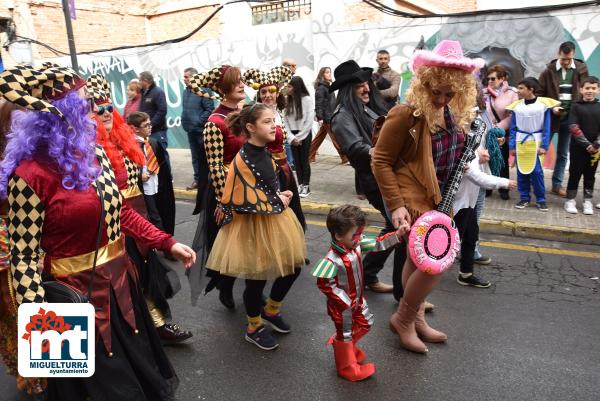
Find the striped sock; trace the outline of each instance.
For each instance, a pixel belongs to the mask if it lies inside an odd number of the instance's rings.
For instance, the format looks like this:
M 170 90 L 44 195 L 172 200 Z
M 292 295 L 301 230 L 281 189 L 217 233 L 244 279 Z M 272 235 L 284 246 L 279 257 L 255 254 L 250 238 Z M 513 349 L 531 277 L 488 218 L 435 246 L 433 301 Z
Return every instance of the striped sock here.
M 248 333 L 252 333 L 256 331 L 261 325 L 262 327 L 262 319 L 260 315 L 253 317 L 247 316 L 248 324 L 247 331 Z
M 282 301 L 277 302 L 273 300 L 269 297 L 267 301 L 267 303 L 264 309 L 265 314 L 269 316 L 274 316 L 279 314 L 281 309 Z

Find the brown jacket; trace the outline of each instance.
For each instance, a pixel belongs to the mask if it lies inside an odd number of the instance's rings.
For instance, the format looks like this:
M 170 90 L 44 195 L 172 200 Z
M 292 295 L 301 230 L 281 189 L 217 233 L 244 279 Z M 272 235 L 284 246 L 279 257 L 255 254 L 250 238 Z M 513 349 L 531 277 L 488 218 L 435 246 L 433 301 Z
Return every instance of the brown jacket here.
M 544 71 L 539 75 L 539 80 L 541 88 L 539 96 L 548 97 L 557 100 L 559 99 L 559 71 L 557 71 L 556 66 L 557 59 L 554 59 L 549 63 Z M 575 59 L 575 70 L 573 75 L 572 90 L 572 102 L 579 100 L 580 96 L 579 88 L 581 81 L 589 75 L 587 65 L 582 61 L 578 59 Z M 552 117 L 552 125 L 551 129 L 553 133 L 559 131 L 561 117 L 553 114 Z
M 413 116 L 414 109 L 406 105 L 400 104 L 391 109 L 386 118 L 374 151 L 372 162 L 372 169 L 387 207 L 392 211 L 401 207 L 406 207 L 414 219 L 421 214 L 434 208 L 442 200 L 432 155 L 431 134 L 425 118 Z

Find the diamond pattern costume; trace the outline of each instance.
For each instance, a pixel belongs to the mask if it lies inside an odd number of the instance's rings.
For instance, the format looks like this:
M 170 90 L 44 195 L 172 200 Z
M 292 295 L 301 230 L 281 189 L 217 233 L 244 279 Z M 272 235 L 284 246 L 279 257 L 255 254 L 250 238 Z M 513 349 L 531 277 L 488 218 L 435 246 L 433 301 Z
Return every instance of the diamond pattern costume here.
M 44 301 L 43 276 L 68 285 L 82 293 L 88 292 L 97 239 L 97 228 L 102 207 L 106 212 L 102 226 L 94 284 L 90 299 L 96 310 L 95 374 L 88 378 L 48 378 L 44 399 L 51 401 L 77 401 L 87 399 L 108 399 L 123 400 L 146 399 L 173 400 L 177 379 L 153 326 L 137 282 L 137 274 L 125 252 L 121 232 L 148 246 L 170 251 L 175 242 L 170 236 L 158 230 L 122 202 L 110 161 L 102 147 L 80 147 L 86 161 L 89 152 L 96 152 L 96 163 L 99 175 L 93 184 L 76 190 L 66 190 L 59 163 L 47 150 L 42 139 L 32 151 L 32 156 L 21 158 L 9 177 L 6 190 L 8 207 L 8 235 L 10 243 L 10 267 L 14 277 L 11 287 L 15 289 L 15 303 Z M 26 66 L 1 74 L 0 82 L 18 83 L 21 94 L 40 100 L 39 106 L 30 108 L 64 118 L 63 114 L 50 103 L 85 85 L 85 81 L 67 69 L 53 67 L 35 71 Z M 11 141 L 23 140 L 24 135 L 37 136 L 39 131 L 29 129 L 40 120 L 40 113 L 29 113 L 9 142 L 6 153 L 10 155 L 15 149 Z M 0 86 L 0 95 L 16 104 L 22 104 L 22 98 L 13 96 L 14 85 Z M 54 121 L 67 131 L 66 124 L 55 117 L 44 116 L 45 120 Z M 84 120 L 86 116 L 70 109 L 71 116 Z M 38 263 L 43 251 L 42 270 L 38 272 Z M 102 189 L 103 198 L 99 202 L 98 189 Z M 37 386 L 40 391 L 45 382 L 38 381 Z M 25 81 L 23 71 L 31 79 Z
M 62 97 L 71 90 L 75 90 L 86 84 L 72 69 L 63 67 L 53 67 L 40 70 L 36 70 L 28 66 L 17 66 L 15 68 L 3 71 L 0 75 L 0 92 L 8 101 L 25 108 L 32 110 L 44 112 L 49 112 L 58 116 L 63 117 L 62 113 L 49 102 L 48 99 L 58 99 Z
M 41 250 L 46 251 L 43 263 L 45 272 L 83 292 L 87 292 L 87 286 L 90 276 L 91 264 L 86 264 L 94 254 L 96 234 L 95 229 L 100 211 L 95 188 L 90 187 L 87 191 L 70 191 L 62 187 L 60 177 L 53 173 L 49 166 L 37 161 L 30 160 L 21 162 L 9 184 L 9 206 L 8 227 L 11 249 L 11 268 L 13 272 L 13 283 L 17 302 L 43 302 L 44 292 L 37 266 Z M 169 235 L 162 233 L 127 206 L 123 205 L 109 161 L 102 149 L 98 148 L 97 155 L 103 170 L 97 181 L 104 193 L 104 206 L 106 211 L 105 224 L 106 231 L 102 236 L 101 245 L 106 257 L 99 257 L 92 302 L 98 309 L 96 316 L 98 332 L 104 343 L 107 352 L 111 352 L 109 301 L 110 287 L 114 291 L 120 311 L 132 329 L 137 329 L 131 306 L 131 300 L 124 275 L 129 274 L 134 280 L 137 274 L 125 256 L 120 229 L 150 247 L 169 250 L 175 242 Z
M 189 83 L 191 90 L 199 96 L 216 100 L 220 100 L 222 98 L 217 94 L 220 92 L 219 85 L 225 72 L 231 67 L 227 65 L 223 65 L 219 67 L 216 67 L 208 71 L 199 73 L 191 77 Z M 213 92 L 207 92 L 205 88 L 210 88 Z
M 306 230 L 305 218 L 302 209 L 296 181 L 288 161 L 285 146 L 288 135 L 280 113 L 275 108 L 273 111 L 275 115 L 276 131 L 276 135 L 275 140 L 267 145 L 267 148 L 271 153 L 274 159 L 279 166 L 279 178 L 282 191 L 289 190 L 293 193 L 292 199 L 289 206 L 295 213 L 304 230 Z M 259 90 L 267 86 L 272 93 L 279 92 L 282 88 L 286 87 L 292 78 L 293 74 L 289 68 L 284 66 L 278 66 L 266 72 L 256 69 L 248 69 L 242 75 L 244 82 L 255 89 Z
M 86 86 L 96 104 L 100 104 L 112 101 L 111 100 L 111 91 L 110 86 L 108 82 L 105 77 L 99 74 L 92 74 L 86 81 Z

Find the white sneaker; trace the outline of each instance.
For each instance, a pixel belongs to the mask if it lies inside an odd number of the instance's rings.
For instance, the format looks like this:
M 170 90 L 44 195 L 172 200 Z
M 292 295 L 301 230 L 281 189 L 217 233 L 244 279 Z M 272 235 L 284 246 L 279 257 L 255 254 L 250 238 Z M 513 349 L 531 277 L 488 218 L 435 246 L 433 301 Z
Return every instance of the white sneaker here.
M 301 184 L 299 184 L 297 188 L 298 188 L 298 192 L 300 196 L 302 194 L 304 190 L 304 186 Z
M 299 194 L 300 197 L 304 198 L 310 195 L 310 190 L 309 185 L 303 185 L 303 190 Z
M 596 208 L 600 209 L 600 203 L 598 203 L 597 205 L 596 203 Z
M 571 200 L 567 200 L 564 205 L 564 209 L 568 212 L 567 213 L 573 214 L 577 214 L 578 212 L 577 208 L 576 207 L 576 200 L 574 199 L 569 199 Z
M 583 203 L 583 214 L 586 215 L 593 215 L 593 205 L 591 201 L 589 200 L 585 200 Z

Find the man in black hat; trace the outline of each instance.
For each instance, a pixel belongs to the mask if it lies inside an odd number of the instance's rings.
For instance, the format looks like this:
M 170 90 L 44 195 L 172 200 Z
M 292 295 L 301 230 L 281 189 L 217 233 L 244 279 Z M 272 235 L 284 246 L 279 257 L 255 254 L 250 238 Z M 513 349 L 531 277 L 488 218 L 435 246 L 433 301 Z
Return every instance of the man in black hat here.
M 386 213 L 383 200 L 371 168 L 371 156 L 373 151 L 372 136 L 373 127 L 376 119 L 380 116 L 385 115 L 387 109 L 381 96 L 371 79 L 373 69 L 365 67 L 361 68 L 353 59 L 339 65 L 334 71 L 335 80 L 330 87 L 330 93 L 338 89 L 337 105 L 331 120 L 332 133 L 357 174 L 360 186 L 370 204 L 380 212 L 386 221 L 386 227 L 382 230 L 382 234 L 395 230 Z M 363 264 L 364 268 L 365 285 L 374 292 L 389 293 L 394 289 L 391 285 L 382 283 L 378 279 L 377 274 L 382 268 L 392 250 L 376 253 L 371 253 L 365 256 Z M 395 296 L 401 296 L 401 271 L 403 263 L 401 251 L 395 252 L 394 261 L 394 274 L 396 287 Z

